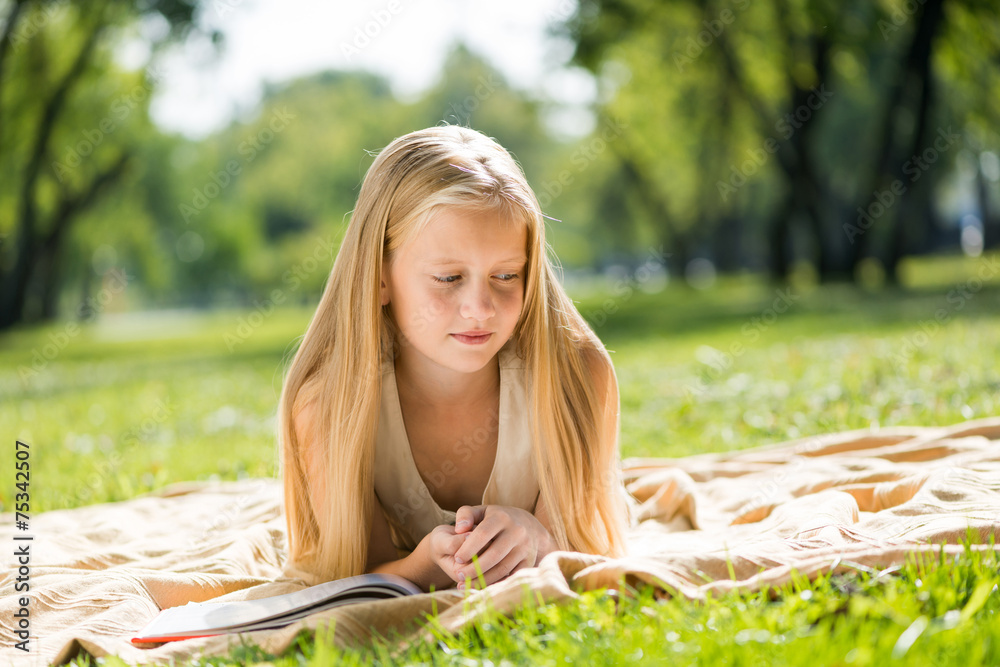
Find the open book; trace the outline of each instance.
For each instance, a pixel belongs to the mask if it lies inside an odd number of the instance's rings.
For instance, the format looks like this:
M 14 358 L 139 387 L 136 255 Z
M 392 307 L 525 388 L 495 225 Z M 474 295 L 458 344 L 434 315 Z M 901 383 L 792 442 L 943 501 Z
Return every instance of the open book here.
M 416 584 L 400 576 L 389 574 L 365 574 L 324 583 L 291 593 L 259 599 L 227 602 L 193 602 L 163 610 L 130 641 L 134 643 L 165 642 L 191 638 L 282 627 L 311 614 L 342 605 L 379 600 L 423 593 Z

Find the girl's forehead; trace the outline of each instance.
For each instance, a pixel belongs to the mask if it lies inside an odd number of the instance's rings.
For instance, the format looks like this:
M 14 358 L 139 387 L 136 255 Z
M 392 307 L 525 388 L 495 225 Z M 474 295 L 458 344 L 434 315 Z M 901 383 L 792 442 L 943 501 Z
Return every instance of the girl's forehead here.
M 465 225 L 473 226 L 496 225 L 510 227 L 516 229 L 524 226 L 524 220 L 508 209 L 493 207 L 488 208 L 468 206 L 437 206 L 429 211 L 423 222 L 423 227 Z
M 422 224 L 415 228 L 410 240 L 415 245 L 458 245 L 487 238 L 493 243 L 509 245 L 514 244 L 524 244 L 528 236 L 527 226 L 523 221 L 500 212 L 487 210 L 444 209 L 435 211 L 424 220 Z
M 408 262 L 430 263 L 442 265 L 481 261 L 496 262 L 527 260 L 528 228 L 523 222 L 492 213 L 471 213 L 450 211 L 442 215 L 432 216 L 422 225 L 414 229 L 412 236 L 399 247 L 398 254 L 405 256 Z

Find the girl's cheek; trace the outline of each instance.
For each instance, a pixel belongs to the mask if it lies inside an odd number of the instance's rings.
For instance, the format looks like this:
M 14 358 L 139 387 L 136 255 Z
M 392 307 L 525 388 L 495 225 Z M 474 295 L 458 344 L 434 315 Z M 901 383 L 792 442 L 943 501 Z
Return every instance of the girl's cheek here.
M 416 306 L 414 314 L 414 324 L 426 327 L 447 314 L 453 306 L 454 297 L 448 294 L 439 292 L 435 293 L 432 292 L 421 296 Z
M 516 314 L 520 312 L 523 301 L 522 295 L 519 291 L 511 289 L 498 296 L 498 306 L 508 313 L 512 313 Z

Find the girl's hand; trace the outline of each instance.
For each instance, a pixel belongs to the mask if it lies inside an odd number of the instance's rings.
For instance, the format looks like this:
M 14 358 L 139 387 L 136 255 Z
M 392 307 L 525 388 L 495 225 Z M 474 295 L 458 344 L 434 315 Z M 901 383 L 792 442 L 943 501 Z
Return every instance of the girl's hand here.
M 473 554 L 478 554 L 478 564 L 487 585 L 500 581 L 521 569 L 535 566 L 540 558 L 555 548 L 554 542 L 546 529 L 533 514 L 519 508 L 497 505 L 461 506 L 456 513 L 456 534 L 468 537 L 454 555 L 453 576 L 461 589 L 467 577 L 471 579 L 471 585 L 475 586 L 479 582 L 475 564 L 471 563 Z
M 457 551 L 465 542 L 469 536 L 467 533 L 457 534 L 453 525 L 438 525 L 428 535 L 430 555 L 432 561 L 445 573 L 454 580 L 458 581 L 454 574 L 454 557 Z

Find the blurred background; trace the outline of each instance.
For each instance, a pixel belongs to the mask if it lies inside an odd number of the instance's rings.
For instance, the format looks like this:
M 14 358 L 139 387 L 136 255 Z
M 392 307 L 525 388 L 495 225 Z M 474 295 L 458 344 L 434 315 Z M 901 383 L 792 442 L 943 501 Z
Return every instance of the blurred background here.
M 1000 13 L 995 0 L 613 0 L 520 0 L 504 3 L 384 0 L 346 4 L 305 0 L 0 0 L 0 394 L 3 437 L 49 441 L 51 464 L 70 473 L 85 461 L 96 477 L 44 502 L 53 507 L 127 496 L 175 478 L 274 473 L 272 422 L 283 369 L 318 300 L 373 155 L 400 134 L 441 123 L 468 125 L 496 138 L 519 160 L 547 215 L 547 236 L 571 293 L 603 339 L 619 349 L 626 453 L 724 449 L 836 427 L 966 418 L 1000 409 L 992 336 L 962 322 L 998 313 L 1000 216 Z M 795 337 L 870 329 L 887 336 L 850 348 L 868 360 L 829 368 L 801 389 L 802 409 L 785 411 L 801 370 L 852 356 L 837 346 L 788 360 Z M 974 338 L 982 344 L 950 367 L 944 408 L 899 410 L 899 400 L 923 406 L 934 394 L 911 395 L 915 381 L 941 386 L 933 359 Z M 792 369 L 767 405 L 720 417 L 721 405 L 745 401 L 777 364 Z M 161 452 L 183 441 L 191 468 L 165 463 Z M 900 376 L 899 393 L 875 402 L 889 376 Z M 668 433 L 712 440 L 675 448 Z M 856 377 L 875 378 L 874 384 L 845 389 Z M 696 412 L 707 397 L 720 402 L 711 410 Z M 870 358 L 898 356 L 874 370 Z M 208 442 L 219 457 L 202 459 Z
M 100 288 L 127 279 L 127 286 L 104 311 L 257 303 L 301 280 L 290 300 L 316 300 L 372 155 L 402 133 L 443 122 L 472 126 L 498 139 L 521 163 L 550 217 L 549 238 L 567 273 L 633 270 L 655 258 L 669 278 L 704 288 L 718 272 L 758 271 L 782 281 L 799 272 L 818 281 L 905 281 L 905 257 L 940 251 L 977 255 L 1000 241 L 1000 11 L 991 0 L 921 0 L 841 3 L 810 0 L 736 0 L 732 2 L 582 2 L 563 0 L 495 6 L 476 2 L 267 2 L 263 0 L 52 2 L 0 2 L 0 329 L 64 316 L 89 317 Z

